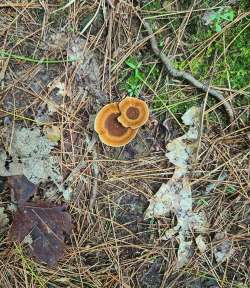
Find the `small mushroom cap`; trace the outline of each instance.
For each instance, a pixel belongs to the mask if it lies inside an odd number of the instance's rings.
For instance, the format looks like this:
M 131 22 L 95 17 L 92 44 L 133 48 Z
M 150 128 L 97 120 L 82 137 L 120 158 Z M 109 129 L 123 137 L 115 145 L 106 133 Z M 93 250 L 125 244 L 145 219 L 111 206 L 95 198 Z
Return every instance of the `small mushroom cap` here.
M 138 128 L 146 123 L 149 117 L 149 112 L 148 105 L 142 100 L 132 97 L 126 97 L 126 98 L 122 100 L 119 104 L 119 109 L 121 114 L 118 118 L 118 121 L 125 127 L 129 127 L 133 129 L 137 129 Z
M 126 145 L 128 143 L 136 136 L 138 129 L 132 129 L 128 127 L 124 127 L 118 122 L 118 118 L 120 115 L 118 104 L 117 102 L 105 105 L 98 113 L 95 119 L 94 129 L 99 135 L 100 140 L 105 144 L 114 147 L 118 147 Z

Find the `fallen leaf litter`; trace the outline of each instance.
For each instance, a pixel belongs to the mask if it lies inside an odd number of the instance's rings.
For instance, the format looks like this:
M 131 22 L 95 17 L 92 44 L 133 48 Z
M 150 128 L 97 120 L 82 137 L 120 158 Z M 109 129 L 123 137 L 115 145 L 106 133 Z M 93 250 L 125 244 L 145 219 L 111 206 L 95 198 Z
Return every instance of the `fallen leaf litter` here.
M 64 206 L 58 206 L 44 202 L 27 202 L 33 197 L 37 190 L 37 184 L 48 181 L 52 181 L 60 192 L 66 193 L 62 185 L 63 181 L 57 161 L 51 154 L 54 144 L 46 136 L 42 135 L 39 128 L 25 128 L 17 127 L 12 136 L 12 141 L 9 149 L 2 149 L 0 153 L 0 175 L 8 178 L 8 184 L 11 188 L 18 207 L 9 234 L 10 240 L 24 243 L 28 245 L 28 253 L 40 262 L 44 262 L 51 266 L 55 265 L 63 257 L 65 248 L 64 239 L 64 234 L 70 234 L 72 227 L 71 216 L 66 212 Z M 166 156 L 175 166 L 175 170 L 171 179 L 162 185 L 151 201 L 145 213 L 145 218 L 160 217 L 165 216 L 173 211 L 177 217 L 178 224 L 171 229 L 167 230 L 161 239 L 166 240 L 176 236 L 179 242 L 177 257 L 177 269 L 187 264 L 192 254 L 193 241 L 191 231 L 200 233 L 194 240 L 200 252 L 204 253 L 207 249 L 206 241 L 202 234 L 206 232 L 207 224 L 204 214 L 192 211 L 192 195 L 190 179 L 192 164 L 197 146 L 200 116 L 201 110 L 197 107 L 192 107 L 182 117 L 184 124 L 190 127 L 184 135 L 173 140 L 168 143 Z M 213 250 L 217 263 L 223 262 L 233 254 L 229 240 L 225 239 Z M 9 221 L 7 216 L 4 212 L 4 207 L 0 211 L 1 228 L 7 226 Z M 64 198 L 70 201 L 71 194 Z M 11 136 L 5 135 L 7 139 Z
M 191 167 L 197 147 L 201 109 L 197 107 L 191 107 L 182 117 L 183 123 L 189 127 L 189 130 L 183 135 L 169 142 L 167 146 L 168 152 L 165 154 L 171 163 L 175 165 L 175 170 L 173 176 L 167 183 L 163 183 L 160 188 L 151 201 L 145 213 L 145 218 L 160 217 L 168 215 L 171 212 L 175 213 L 178 223 L 174 228 L 167 230 L 162 238 L 164 240 L 170 239 L 176 235 L 179 242 L 179 246 L 177 258 L 177 268 L 180 268 L 187 264 L 192 253 L 192 248 L 191 231 L 193 230 L 199 233 L 202 233 L 206 231 L 206 221 L 205 216 L 201 213 L 197 213 L 192 210 L 192 194 L 190 177 L 191 171 Z M 203 251 L 205 249 L 205 243 L 201 243 L 202 238 L 198 238 L 198 243 Z
M 15 215 L 9 233 L 9 240 L 16 242 L 22 242 L 27 245 L 28 254 L 33 257 L 39 262 L 45 263 L 50 266 L 54 266 L 64 255 L 65 246 L 64 242 L 65 234 L 70 234 L 72 230 L 72 220 L 70 215 L 65 210 L 66 206 L 60 206 L 41 201 L 29 202 L 36 193 L 40 183 L 49 182 L 53 183 L 56 189 L 53 193 L 61 192 L 70 199 L 69 188 L 65 188 L 63 184 L 63 178 L 60 171 L 57 159 L 50 154 L 54 146 L 46 136 L 42 135 L 39 128 L 31 128 L 17 127 L 12 136 L 7 131 L 5 136 L 6 140 L 12 139 L 11 144 L 0 150 L 0 175 L 8 178 L 7 183 L 12 192 L 12 201 L 17 202 L 17 208 L 13 211 Z M 7 216 L 4 212 L 4 208 L 0 208 L 0 231 L 8 224 L 8 220 Z
M 9 240 L 16 242 L 21 242 L 25 244 L 29 255 L 35 258 L 38 262 L 45 263 L 50 266 L 56 265 L 58 261 L 62 259 L 64 255 L 65 246 L 64 242 L 66 234 L 70 235 L 72 231 L 72 220 L 70 214 L 66 212 L 66 206 L 60 206 L 40 200 L 32 200 L 33 196 L 39 199 L 36 195 L 38 189 L 38 185 L 42 183 L 52 183 L 44 193 L 44 197 L 50 200 L 56 199 L 59 194 L 62 194 L 66 203 L 72 199 L 72 191 L 70 188 L 70 182 L 74 180 L 75 168 L 64 183 L 57 157 L 52 155 L 52 151 L 57 143 L 61 138 L 61 131 L 60 127 L 48 124 L 53 120 L 53 114 L 61 109 L 65 109 L 64 104 L 66 98 L 69 99 L 71 94 L 67 90 L 67 83 L 63 81 L 63 77 L 60 76 L 51 81 L 48 77 L 34 80 L 39 82 L 41 80 L 48 89 L 49 93 L 49 97 L 44 99 L 38 108 L 35 117 L 38 126 L 45 124 L 47 126 L 27 128 L 18 126 L 13 130 L 6 127 L 1 131 L 4 145 L 0 148 L 0 176 L 8 178 L 7 184 L 11 189 L 12 195 L 11 199 L 15 202 L 8 205 L 9 212 L 15 213 L 14 218 L 9 233 Z M 69 59 L 77 57 L 76 61 L 72 62 L 71 66 L 76 72 L 77 84 L 74 91 L 74 97 L 71 101 L 78 103 L 87 95 L 83 89 L 88 90 L 101 98 L 102 95 L 97 93 L 100 89 L 99 66 L 93 53 L 89 52 L 86 46 L 86 41 L 81 38 L 71 39 L 69 47 L 62 47 L 67 50 Z M 0 231 L 4 230 L 8 226 L 9 220 L 3 206 L 0 209 Z M 6 103 L 10 105 L 5 107 L 8 110 L 12 108 L 12 98 L 7 98 Z M 93 206 L 94 201 L 94 197 L 91 201 Z

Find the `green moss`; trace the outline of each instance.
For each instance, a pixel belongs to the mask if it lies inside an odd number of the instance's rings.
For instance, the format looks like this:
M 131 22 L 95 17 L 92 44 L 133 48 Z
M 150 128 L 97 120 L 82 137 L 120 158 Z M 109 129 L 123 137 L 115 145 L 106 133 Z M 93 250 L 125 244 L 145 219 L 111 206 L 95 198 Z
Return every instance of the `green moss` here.
M 239 8 L 242 10 L 247 12 L 248 10 L 249 12 L 250 6 L 250 1 L 248 0 L 243 0 L 239 1 Z
M 152 104 L 152 111 L 158 115 L 160 121 L 163 121 L 165 118 L 165 113 L 167 110 L 174 114 L 176 118 L 180 121 L 181 121 L 181 117 L 186 111 L 187 110 L 193 106 L 198 105 L 199 105 L 201 101 L 196 98 L 198 97 L 195 96 L 190 98 L 180 91 L 175 92 L 168 90 L 167 92 L 154 96 Z M 174 97 L 170 97 L 171 94 Z
M 250 73 L 250 27 L 246 27 L 249 25 L 250 17 L 248 16 L 243 19 L 239 22 L 233 25 L 222 34 L 207 48 L 198 56 L 193 57 L 189 62 L 185 61 L 179 63 L 177 67 L 180 69 L 186 69 L 192 72 L 197 77 L 202 80 L 203 79 L 211 79 L 211 71 L 214 70 L 212 81 L 212 84 L 224 87 L 230 87 L 235 90 L 239 90 L 249 85 Z M 202 22 L 201 17 L 193 17 L 190 21 L 187 30 L 190 34 L 190 38 L 189 42 L 193 44 L 188 53 L 192 53 L 197 45 L 201 45 L 208 39 L 216 33 L 214 30 L 214 26 L 205 26 Z M 240 1 L 240 8 L 245 8 L 249 5 L 249 1 Z M 245 105 L 249 105 L 249 97 L 240 97 Z M 225 15 L 220 11 L 219 20 L 222 21 L 224 16 L 227 18 L 227 14 Z M 231 16 L 237 13 L 230 8 L 229 10 L 231 17 L 229 23 L 232 19 Z M 213 65 L 215 66 L 213 70 Z
M 218 76 L 216 80 L 216 84 L 221 85 L 227 85 L 227 78 L 229 78 L 231 88 L 236 89 L 241 89 L 249 84 L 250 74 L 250 27 L 242 31 L 249 22 L 244 21 L 241 25 L 234 27 L 225 35 L 225 39 L 226 45 L 232 41 L 236 37 L 237 37 L 229 48 L 224 52 L 223 41 L 222 37 L 215 45 L 214 43 L 214 48 L 221 54 L 225 53 L 225 57 L 221 57 L 220 61 L 216 64 L 216 68 L 221 72 Z
M 189 108 L 190 108 L 197 105 L 199 101 L 190 99 L 186 99 L 186 100 L 178 102 L 174 104 L 170 105 L 168 105 L 168 109 L 176 116 L 179 121 L 181 117 Z
M 211 78 L 211 71 L 213 71 L 213 76 L 212 81 L 213 85 L 224 87 L 230 87 L 235 90 L 241 90 L 250 84 L 250 25 L 248 28 L 250 17 L 246 17 L 240 22 L 233 26 L 218 37 L 216 41 L 212 42 L 210 46 L 204 50 L 197 58 L 196 56 L 188 62 L 184 61 L 176 65 L 180 69 L 186 69 L 192 72 L 197 77 L 202 80 Z M 192 36 L 192 40 L 200 44 L 210 37 L 211 33 L 216 33 L 210 28 L 203 25 L 195 28 L 197 32 Z M 244 96 L 237 99 L 236 104 L 240 106 L 250 104 L 249 96 Z M 193 51 L 190 48 L 190 53 Z

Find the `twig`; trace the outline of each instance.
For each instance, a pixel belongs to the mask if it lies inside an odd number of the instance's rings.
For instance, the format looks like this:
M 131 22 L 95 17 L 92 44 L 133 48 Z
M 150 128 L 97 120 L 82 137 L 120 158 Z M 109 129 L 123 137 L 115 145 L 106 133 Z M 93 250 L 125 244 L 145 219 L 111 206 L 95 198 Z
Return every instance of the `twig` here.
M 93 178 L 92 189 L 92 193 L 90 199 L 89 205 L 89 209 L 92 210 L 95 204 L 96 199 L 97 195 L 98 179 L 99 172 L 99 168 L 97 162 L 97 153 L 95 148 L 96 136 L 94 133 L 93 136 L 91 140 L 87 133 L 85 133 L 86 137 L 87 150 L 90 152 L 92 152 L 93 160 L 92 164 L 93 170 Z
M 97 154 L 95 149 L 92 150 L 93 160 L 93 165 L 92 163 L 93 169 L 93 177 L 92 192 L 91 199 L 90 197 L 89 209 L 92 210 L 95 204 L 96 199 L 97 195 L 98 180 L 99 170 L 98 166 L 96 162 L 97 158 Z
M 212 96 L 218 100 L 221 101 L 229 117 L 230 122 L 232 123 L 230 128 L 233 129 L 234 115 L 233 109 L 229 102 L 228 103 L 222 93 L 212 88 L 211 88 L 207 85 L 196 79 L 189 73 L 185 71 L 180 71 L 172 66 L 171 61 L 164 53 L 159 50 L 156 38 L 152 30 L 150 25 L 147 21 L 143 20 L 142 19 L 142 23 L 145 28 L 150 36 L 151 36 L 150 41 L 153 52 L 159 57 L 165 66 L 167 71 L 172 77 L 176 78 L 180 78 L 187 81 L 197 88 Z

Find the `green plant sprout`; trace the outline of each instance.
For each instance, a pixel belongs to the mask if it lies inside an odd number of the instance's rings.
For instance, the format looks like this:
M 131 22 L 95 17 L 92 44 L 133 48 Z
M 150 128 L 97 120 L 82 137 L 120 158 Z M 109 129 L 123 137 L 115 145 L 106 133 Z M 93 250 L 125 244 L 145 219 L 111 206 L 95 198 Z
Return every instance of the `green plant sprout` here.
M 142 68 L 142 63 L 137 61 L 135 58 L 130 58 L 125 61 L 126 65 L 132 70 L 131 73 L 131 74 L 127 80 L 127 91 L 130 97 L 131 96 L 138 96 L 141 89 L 142 83 L 145 78 L 144 74 L 140 71 L 141 66 Z
M 229 22 L 233 21 L 235 17 L 235 13 L 233 9 L 231 7 L 228 7 L 224 8 L 220 8 L 218 11 L 210 13 L 208 17 L 210 21 L 212 24 L 213 29 L 218 33 L 222 31 L 223 23 L 225 22 Z
M 125 62 L 126 66 L 130 69 L 125 70 L 121 78 L 120 86 L 122 90 L 126 91 L 126 92 L 129 96 L 133 96 L 136 97 L 140 94 L 143 89 L 147 89 L 152 92 L 155 84 L 159 79 L 160 75 L 160 71 L 156 65 L 155 63 L 146 64 L 141 61 L 139 57 L 129 57 Z

